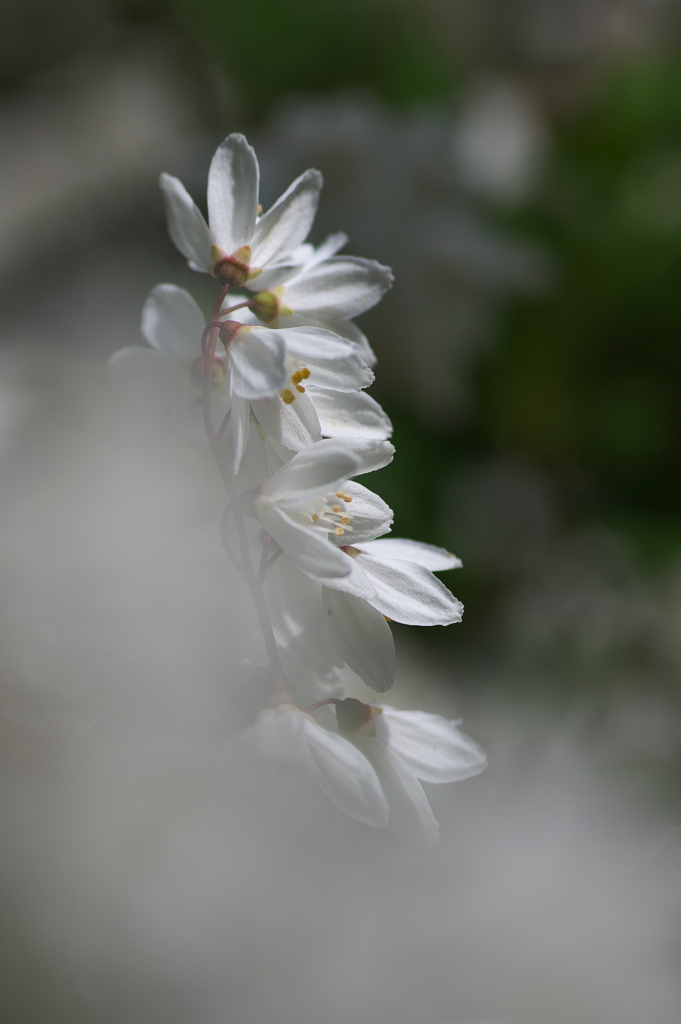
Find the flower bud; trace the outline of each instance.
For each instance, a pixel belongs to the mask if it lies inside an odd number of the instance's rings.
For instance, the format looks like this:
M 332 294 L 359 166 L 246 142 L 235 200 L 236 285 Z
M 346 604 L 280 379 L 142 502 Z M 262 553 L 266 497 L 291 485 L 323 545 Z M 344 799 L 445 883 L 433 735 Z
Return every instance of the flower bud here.
M 250 308 L 261 321 L 269 326 L 274 327 L 278 325 L 279 317 L 289 315 L 293 312 L 288 306 L 283 305 L 281 300 L 285 290 L 283 286 L 270 290 L 264 290 L 256 294 L 250 302 Z

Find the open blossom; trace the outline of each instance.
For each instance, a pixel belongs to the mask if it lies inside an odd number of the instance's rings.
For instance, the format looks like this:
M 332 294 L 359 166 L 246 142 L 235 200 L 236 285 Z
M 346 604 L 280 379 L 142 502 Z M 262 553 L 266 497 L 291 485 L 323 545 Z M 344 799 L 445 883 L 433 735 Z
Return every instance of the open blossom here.
M 336 657 L 350 666 L 370 687 L 382 693 L 393 685 L 395 673 L 394 641 L 386 618 L 411 625 L 447 625 L 460 621 L 464 608 L 433 572 L 459 567 L 461 561 L 444 549 L 405 539 L 380 537 L 390 529 L 393 513 L 381 498 L 348 478 L 375 470 L 391 460 L 393 448 L 388 442 L 352 441 L 348 439 L 327 439 L 296 455 L 258 489 L 253 508 L 264 529 L 301 575 L 279 589 L 279 599 L 290 605 L 309 591 L 312 595 L 306 605 L 318 605 L 324 612 L 318 631 L 320 644 L 329 644 Z M 280 617 L 290 623 L 295 620 L 295 613 L 287 609 Z M 286 571 L 285 565 L 278 565 L 276 576 Z
M 208 181 L 208 224 L 180 181 L 167 173 L 160 177 L 166 203 L 169 231 L 172 239 L 194 270 L 212 273 L 222 285 L 260 289 L 278 281 L 282 271 L 296 267 L 291 255 L 307 236 L 315 216 L 322 182 L 321 173 L 310 169 L 297 178 L 269 210 L 260 217 L 258 204 L 259 168 L 255 153 L 242 134 L 232 134 L 225 139 L 216 152 L 211 163 Z
M 373 691 L 384 692 L 393 686 L 396 669 L 395 645 L 389 620 L 411 624 L 448 624 L 461 620 L 462 605 L 432 572 L 459 567 L 459 559 L 443 549 L 403 539 L 384 538 L 380 541 L 358 542 L 356 559 L 361 558 L 384 578 L 361 598 L 340 588 L 352 585 L 352 565 L 348 575 L 331 578 L 302 571 L 300 563 L 285 555 L 277 560 L 268 574 L 269 599 L 277 634 L 283 648 L 304 635 L 309 662 L 327 673 L 332 665 L 347 664 Z M 343 485 L 345 494 L 361 485 L 352 482 Z M 347 560 L 340 564 L 347 569 L 350 557 L 345 548 L 340 548 Z M 382 612 L 389 601 L 393 615 Z M 385 530 L 391 525 L 387 508 Z M 400 558 L 386 557 L 399 550 Z M 389 542 L 384 553 L 383 540 Z
M 471 738 L 459 731 L 458 722 L 448 720 L 441 716 L 420 711 L 405 711 L 385 706 L 370 706 L 351 697 L 335 703 L 339 732 L 352 741 L 373 765 L 388 803 L 389 810 L 387 827 L 401 837 L 419 845 L 432 846 L 438 839 L 440 831 L 420 782 L 445 783 L 463 780 L 479 774 L 487 765 L 486 754 Z
M 324 580 L 321 595 L 324 614 L 324 630 L 336 654 L 357 673 L 370 688 L 383 693 L 393 685 L 396 667 L 394 642 L 388 620 L 411 625 L 449 625 L 461 620 L 464 606 L 433 573 L 459 567 L 461 563 L 454 555 L 441 548 L 401 538 L 383 538 L 379 540 L 359 541 L 344 549 L 352 559 L 351 573 L 341 578 Z
M 393 518 L 390 509 L 379 497 L 360 485 L 349 483 L 349 477 L 381 468 L 391 460 L 394 450 L 388 441 L 362 441 L 346 439 L 326 439 L 297 454 L 258 488 L 253 504 L 254 512 L 264 529 L 302 571 L 316 578 L 335 578 L 349 575 L 352 568 L 351 561 L 339 546 L 340 540 L 350 534 L 363 538 L 373 522 L 382 521 L 384 533 Z
M 352 344 L 329 331 L 312 326 L 274 330 L 261 326 L 234 322 L 223 327 L 224 342 L 214 356 L 212 413 L 216 427 L 230 408 L 231 412 L 230 435 L 233 441 L 235 471 L 239 466 L 248 438 L 253 413 L 265 432 L 293 451 L 320 439 L 323 432 L 353 431 L 352 414 L 356 433 L 385 437 L 390 431 L 390 422 L 373 398 L 359 391 L 373 382 L 373 374 Z M 168 283 L 153 289 L 143 309 L 141 329 L 152 350 L 130 345 L 114 355 L 109 364 L 112 376 L 143 402 L 156 395 L 156 404 L 173 408 L 183 433 L 193 436 L 202 432 L 201 397 L 203 370 L 200 342 L 206 321 L 195 300 L 184 290 Z

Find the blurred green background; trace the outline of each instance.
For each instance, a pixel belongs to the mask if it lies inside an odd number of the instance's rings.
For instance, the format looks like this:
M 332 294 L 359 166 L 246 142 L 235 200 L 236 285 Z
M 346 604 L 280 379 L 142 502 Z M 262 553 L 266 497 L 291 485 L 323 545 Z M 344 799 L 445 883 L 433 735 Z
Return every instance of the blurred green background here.
M 245 5 L 226 0 L 5 0 L 0 37 L 0 134 L 6 154 L 0 225 L 1 330 L 7 345 L 48 337 L 101 357 L 138 339 L 136 318 L 147 289 L 166 278 L 200 291 L 204 283 L 183 268 L 167 240 L 155 181 L 162 168 L 179 174 L 199 197 L 213 145 L 230 130 L 244 130 L 261 154 L 266 200 L 308 165 L 321 166 L 327 181 L 315 241 L 330 229 L 349 231 L 348 251 L 394 264 L 396 290 L 361 321 L 379 357 L 375 393 L 394 420 L 397 458 L 374 483 L 396 512 L 395 532 L 450 547 L 465 561 L 451 586 L 468 606 L 464 623 L 448 630 L 402 631 L 403 643 L 427 646 L 463 695 L 486 687 L 513 699 L 600 704 L 647 697 L 677 708 L 681 682 L 681 402 L 681 16 L 674 3 L 619 0 L 265 0 Z

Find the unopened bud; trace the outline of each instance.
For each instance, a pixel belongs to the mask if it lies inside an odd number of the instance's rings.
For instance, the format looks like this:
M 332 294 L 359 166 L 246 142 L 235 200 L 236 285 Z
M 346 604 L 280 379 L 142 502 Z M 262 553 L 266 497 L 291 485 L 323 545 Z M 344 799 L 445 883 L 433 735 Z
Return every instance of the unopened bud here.
M 257 293 L 250 302 L 250 307 L 257 318 L 267 325 L 274 325 L 278 321 L 280 301 L 275 292 L 266 290 Z

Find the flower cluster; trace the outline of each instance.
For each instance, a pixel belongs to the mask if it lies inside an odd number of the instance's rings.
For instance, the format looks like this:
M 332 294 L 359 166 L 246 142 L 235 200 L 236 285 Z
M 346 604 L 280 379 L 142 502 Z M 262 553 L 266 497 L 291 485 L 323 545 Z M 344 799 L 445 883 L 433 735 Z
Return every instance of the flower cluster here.
M 143 309 L 142 332 L 150 347 L 123 348 L 109 361 L 112 378 L 145 404 L 168 411 L 177 430 L 210 445 L 229 498 L 221 525 L 225 551 L 241 572 L 253 600 L 272 698 L 246 733 L 263 757 L 294 765 L 314 779 L 337 806 L 355 818 L 427 846 L 437 839 L 437 826 L 420 782 L 450 782 L 476 774 L 486 765 L 483 751 L 441 716 L 370 705 L 342 695 L 342 669 L 347 665 L 374 691 L 388 691 L 395 677 L 395 652 L 389 621 L 421 625 L 448 625 L 461 619 L 462 605 L 433 573 L 459 566 L 459 560 L 442 549 L 410 540 L 387 538 L 393 514 L 383 500 L 356 479 L 383 467 L 393 458 L 390 420 L 365 390 L 372 382 L 375 356 L 353 318 L 377 303 L 393 282 L 390 270 L 374 261 L 338 254 L 347 238 L 334 234 L 316 248 L 306 242 L 323 184 L 318 171 L 305 171 L 264 214 L 258 202 L 259 170 L 254 151 L 241 134 L 225 139 L 212 160 L 208 182 L 208 223 L 178 179 L 161 175 L 171 237 L 193 270 L 213 275 L 219 291 L 208 319 L 188 292 L 167 283 L 154 288 Z M 312 715 L 324 704 L 336 709 L 335 730 L 321 726 Z

